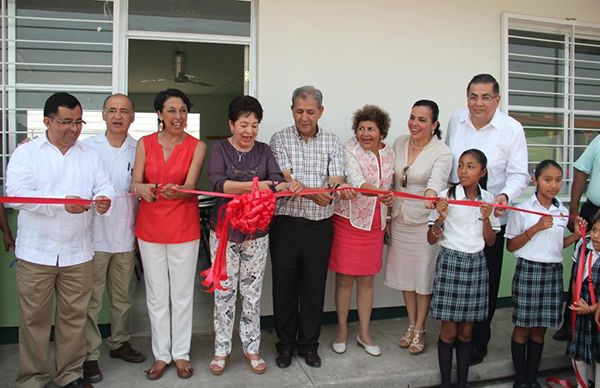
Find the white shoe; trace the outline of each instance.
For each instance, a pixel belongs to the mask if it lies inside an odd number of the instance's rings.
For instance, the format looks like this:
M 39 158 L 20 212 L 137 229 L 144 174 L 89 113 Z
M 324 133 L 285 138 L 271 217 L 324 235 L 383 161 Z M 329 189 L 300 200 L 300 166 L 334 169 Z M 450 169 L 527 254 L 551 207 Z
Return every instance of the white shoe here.
M 338 343 L 333 342 L 332 347 L 335 353 L 340 354 L 341 354 L 345 353 L 347 349 L 346 344 L 346 342 Z
M 380 356 L 381 352 L 380 348 L 376 345 L 369 345 L 365 343 L 360 339 L 360 335 L 357 335 L 357 341 L 358 345 L 364 348 L 367 353 L 373 356 Z

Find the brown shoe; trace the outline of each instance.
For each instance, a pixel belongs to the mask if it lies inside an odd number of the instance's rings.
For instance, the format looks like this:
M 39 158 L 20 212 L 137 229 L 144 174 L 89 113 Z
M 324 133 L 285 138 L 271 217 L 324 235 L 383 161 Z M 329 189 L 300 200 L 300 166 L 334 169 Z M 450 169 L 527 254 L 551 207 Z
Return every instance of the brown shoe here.
M 103 378 L 103 376 L 99 368 L 97 359 L 92 361 L 85 361 L 83 364 L 83 378 L 91 383 L 96 383 L 100 382 Z
M 195 369 L 194 369 L 189 361 L 182 359 L 178 360 L 176 360 L 175 363 L 177 370 L 177 374 L 179 378 L 186 379 L 192 377 L 193 373 Z
M 146 360 L 146 358 L 143 354 L 136 350 L 132 348 L 131 344 L 128 342 L 124 342 L 118 349 L 110 351 L 110 358 L 118 358 L 122 359 L 127 362 L 134 363 L 140 363 Z
M 157 359 L 150 369 L 143 371 L 146 373 L 146 377 L 150 380 L 156 380 L 160 379 L 163 376 L 165 369 L 170 365 L 165 362 Z

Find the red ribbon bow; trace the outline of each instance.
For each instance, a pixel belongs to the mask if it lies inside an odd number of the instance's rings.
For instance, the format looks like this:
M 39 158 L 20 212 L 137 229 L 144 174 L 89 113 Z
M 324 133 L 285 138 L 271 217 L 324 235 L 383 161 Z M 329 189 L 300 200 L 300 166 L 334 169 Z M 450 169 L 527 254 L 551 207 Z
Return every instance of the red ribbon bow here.
M 217 226 L 215 232 L 218 239 L 220 240 L 212 267 L 202 272 L 201 276 L 205 278 L 200 282 L 204 287 L 209 287 L 205 292 L 212 292 L 216 289 L 226 291 L 227 289 L 220 284 L 227 279 L 226 258 L 226 254 L 228 242 L 228 231 L 229 225 L 234 228 L 244 233 L 253 233 L 257 231 L 264 231 L 268 229 L 274 213 L 276 199 L 273 192 L 268 189 L 260 191 L 258 177 L 253 177 L 252 188 L 251 193 L 243 194 L 235 197 L 228 203 L 223 206 L 225 215 L 222 219 L 223 212 L 220 208 Z

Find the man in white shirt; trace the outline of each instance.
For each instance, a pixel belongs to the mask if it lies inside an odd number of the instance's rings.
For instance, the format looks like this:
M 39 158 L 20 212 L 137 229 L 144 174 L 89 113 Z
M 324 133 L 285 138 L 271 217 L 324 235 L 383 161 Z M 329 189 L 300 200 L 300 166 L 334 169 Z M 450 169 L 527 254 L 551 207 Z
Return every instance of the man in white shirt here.
M 13 204 L 19 211 L 15 254 L 18 259 L 16 274 L 19 302 L 19 369 L 15 386 L 20 388 L 43 387 L 51 380 L 46 358 L 51 327 L 53 296 L 56 295 L 55 336 L 54 356 L 57 371 L 53 381 L 58 387 L 87 388 L 93 386 L 82 378 L 86 339 L 85 326 L 88 302 L 91 294 L 93 249 L 91 231 L 92 213 L 107 214 L 115 194 L 106 170 L 97 152 L 77 141 L 84 124 L 81 103 L 68 93 L 56 93 L 47 100 L 44 107 L 44 123 L 47 129 L 43 136 L 19 147 L 13 152 L 7 170 L 6 191 L 8 196 L 29 197 L 98 199 L 93 205 Z
M 450 120 L 446 137 L 446 144 L 452 149 L 454 158 L 453 169 L 450 178 L 450 182 L 458 182 L 456 169 L 461 153 L 468 149 L 475 148 L 483 151 L 488 160 L 488 177 L 487 190 L 495 196 L 495 203 L 507 204 L 517 198 L 529 183 L 527 144 L 523 128 L 518 121 L 498 110 L 501 97 L 498 83 L 493 76 L 486 74 L 478 74 L 469 82 L 467 89 L 468 109 L 456 112 Z M 472 365 L 480 363 L 487 353 L 487 345 L 491 337 L 490 326 L 495 311 L 498 294 L 504 248 L 504 233 L 507 220 L 506 211 L 496 209 L 495 214 L 500 217 L 501 231 L 497 233 L 496 242 L 492 247 L 486 247 L 485 252 L 489 271 L 490 291 L 489 315 L 487 320 L 476 323 L 473 330 L 473 352 L 471 360 Z
M 98 364 L 102 339 L 98 326 L 98 315 L 102 307 L 104 289 L 107 285 L 110 304 L 111 335 L 106 342 L 112 358 L 119 358 L 128 362 L 139 363 L 145 361 L 145 356 L 131 347 L 129 329 L 129 311 L 131 307 L 130 292 L 135 266 L 134 228 L 138 202 L 137 197 L 127 196 L 131 180 L 137 142 L 127 132 L 135 117 L 133 100 L 122 94 L 115 94 L 108 97 L 103 104 L 102 117 L 106 124 L 106 131 L 81 141 L 99 153 L 108 172 L 117 196 L 113 204 L 110 216 L 94 216 L 92 226 L 92 234 L 94 250 L 94 258 L 92 264 L 92 292 L 89 305 L 86 327 L 87 335 L 87 344 L 86 359 L 84 363 L 84 378 L 93 383 L 101 381 L 103 377 Z

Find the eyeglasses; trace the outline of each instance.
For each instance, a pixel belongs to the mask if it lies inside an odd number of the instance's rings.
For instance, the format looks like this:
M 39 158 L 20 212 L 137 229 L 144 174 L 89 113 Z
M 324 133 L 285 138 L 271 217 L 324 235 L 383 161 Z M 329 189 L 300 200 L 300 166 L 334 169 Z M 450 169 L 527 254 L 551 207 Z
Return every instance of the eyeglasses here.
M 234 176 L 238 178 L 247 177 L 252 177 L 256 176 L 258 169 L 258 167 L 257 167 L 253 169 L 246 170 L 238 169 L 234 167 L 232 167 L 232 169 Z
M 482 102 L 487 103 L 493 101 L 499 95 L 493 95 L 486 94 L 482 96 L 479 96 L 475 94 L 471 94 L 469 95 L 468 96 L 468 101 L 471 102 L 476 103 L 479 99 L 480 101 L 481 98 Z
M 407 173 L 410 166 L 406 166 L 403 168 L 402 175 L 402 187 L 405 188 L 407 187 Z
M 76 121 L 70 120 L 64 120 L 53 118 L 52 119 L 61 125 L 66 127 L 77 126 L 75 127 L 80 127 L 86 124 L 86 122 L 82 120 L 74 120 Z
M 61 125 L 67 127 L 73 127 L 71 126 L 81 127 L 86 124 L 86 122 L 82 120 L 75 120 L 77 121 L 69 120 L 62 120 L 54 118 L 52 118 L 52 119 Z

